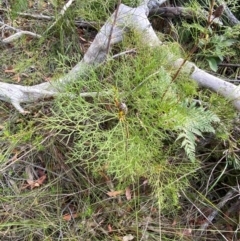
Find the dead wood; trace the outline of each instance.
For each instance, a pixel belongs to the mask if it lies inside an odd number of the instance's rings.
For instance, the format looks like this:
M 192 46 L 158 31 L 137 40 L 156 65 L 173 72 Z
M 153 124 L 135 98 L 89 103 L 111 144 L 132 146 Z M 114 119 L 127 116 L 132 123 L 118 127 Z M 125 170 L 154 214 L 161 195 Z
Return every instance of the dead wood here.
M 33 102 L 42 98 L 54 96 L 63 91 L 66 83 L 75 81 L 81 79 L 84 81 L 84 75 L 88 73 L 89 69 L 105 61 L 107 57 L 108 48 L 117 43 L 121 42 L 126 32 L 133 30 L 139 33 L 142 44 L 154 48 L 163 44 L 157 36 L 152 27 L 147 17 L 154 1 L 149 1 L 145 0 L 142 5 L 136 8 L 131 8 L 123 4 L 119 6 L 118 12 L 114 12 L 102 27 L 89 48 L 83 58 L 70 72 L 59 79 L 54 81 L 32 86 L 24 86 L 13 84 L 4 83 L 0 82 L 0 99 L 11 103 L 20 113 L 27 113 L 19 104 L 26 102 Z M 185 65 L 184 71 L 187 71 L 191 78 L 201 86 L 212 90 L 224 96 L 227 100 L 231 101 L 237 110 L 240 110 L 240 91 L 236 86 L 212 75 L 200 69 L 194 64 L 188 61 Z M 175 62 L 176 71 L 179 67 L 183 60 L 180 59 Z M 173 56 L 169 55 L 169 63 L 173 63 Z M 113 25 L 115 19 L 117 23 Z M 161 3 L 165 1 L 157 1 Z

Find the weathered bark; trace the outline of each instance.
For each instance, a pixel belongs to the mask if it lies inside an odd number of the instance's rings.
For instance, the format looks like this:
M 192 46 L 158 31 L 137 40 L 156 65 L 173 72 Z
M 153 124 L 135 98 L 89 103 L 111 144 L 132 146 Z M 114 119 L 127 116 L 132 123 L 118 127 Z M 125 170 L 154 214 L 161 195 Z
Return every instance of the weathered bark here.
M 57 95 L 59 92 L 63 92 L 65 84 L 71 81 L 79 80 L 79 78 L 83 78 L 90 68 L 106 60 L 107 56 L 108 40 L 111 36 L 110 46 L 119 42 L 122 41 L 124 34 L 131 29 L 138 32 L 141 38 L 143 44 L 150 46 L 153 48 L 163 44 L 162 43 L 155 33 L 147 17 L 150 8 L 155 1 L 150 1 L 145 0 L 142 5 L 136 8 L 131 8 L 123 4 L 121 4 L 117 13 L 117 17 L 114 12 L 112 15 L 100 30 L 96 37 L 81 61 L 67 74 L 58 80 L 33 86 L 23 86 L 12 84 L 0 83 L 0 99 L 12 103 L 17 110 L 22 113 L 26 113 L 20 104 L 26 102 L 33 102 L 40 99 Z M 237 110 L 240 110 L 240 101 L 236 100 L 240 98 L 240 92 L 236 86 L 211 75 L 198 68 L 192 63 L 188 62 L 185 67 L 185 70 L 189 71 L 191 77 L 201 86 L 212 89 L 212 90 L 221 94 L 228 99 L 232 101 Z M 175 64 L 179 66 L 182 60 L 178 60 Z M 114 18 L 116 17 L 116 23 L 113 27 Z M 168 60 L 172 62 L 170 55 Z M 156 1 L 161 3 L 165 1 Z M 83 93 L 82 95 L 87 95 Z

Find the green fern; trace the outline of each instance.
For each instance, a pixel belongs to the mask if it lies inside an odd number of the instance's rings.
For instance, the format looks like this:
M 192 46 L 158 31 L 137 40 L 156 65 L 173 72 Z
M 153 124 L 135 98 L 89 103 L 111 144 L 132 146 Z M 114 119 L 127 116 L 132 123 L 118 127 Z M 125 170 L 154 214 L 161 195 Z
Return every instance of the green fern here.
M 181 124 L 176 128 L 181 131 L 183 131 L 178 135 L 177 140 L 182 140 L 181 148 L 182 147 L 183 147 L 189 159 L 193 162 L 195 161 L 195 156 L 196 136 L 198 136 L 203 137 L 203 133 L 205 132 L 209 132 L 214 133 L 215 129 L 213 128 L 212 123 L 217 123 L 221 120 L 214 113 L 208 110 L 206 110 L 202 107 L 196 107 L 195 103 L 193 103 L 189 106 L 187 106 L 187 102 L 182 105 L 183 110 L 182 113 L 182 119 Z

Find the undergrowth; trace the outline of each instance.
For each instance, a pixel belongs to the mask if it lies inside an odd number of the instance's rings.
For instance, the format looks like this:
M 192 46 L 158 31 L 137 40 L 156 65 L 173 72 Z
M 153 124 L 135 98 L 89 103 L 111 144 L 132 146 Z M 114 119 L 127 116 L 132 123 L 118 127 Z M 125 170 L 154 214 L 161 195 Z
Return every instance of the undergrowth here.
M 131 36 L 118 46 L 116 50 L 136 48 L 136 53 L 123 56 L 109 61 L 94 69 L 89 69 L 87 79 L 80 79 L 66 86 L 66 91 L 53 100 L 46 100 L 31 106 L 32 115 L 22 116 L 10 109 L 8 103 L 0 106 L 0 149 L 0 236 L 7 240 L 121 240 L 131 234 L 137 240 L 185 240 L 186 227 L 196 228 L 200 226 L 196 211 L 189 212 L 187 201 L 191 202 L 202 211 L 205 207 L 216 209 L 216 202 L 225 194 L 221 183 L 237 185 L 239 164 L 238 147 L 235 141 L 238 130 L 232 127 L 238 123 L 235 111 L 225 99 L 207 90 L 202 90 L 182 72 L 173 83 L 172 76 L 176 70 L 168 62 L 168 56 L 173 55 L 177 59 L 181 54 L 177 44 L 168 44 L 153 50 L 145 48 L 136 42 L 136 36 Z M 105 21 L 114 8 L 115 1 L 104 1 L 104 11 L 100 11 L 101 1 L 75 1 L 76 8 L 70 9 L 66 16 L 67 21 L 60 20 L 48 33 L 47 28 L 40 24 L 36 27 L 37 31 L 44 35 L 44 41 L 23 39 L 4 51 L 1 56 L 6 68 L 14 71 L 3 76 L 10 82 L 14 82 L 13 75 L 20 74 L 20 84 L 36 84 L 65 73 L 79 61 L 84 52 L 79 46 L 73 23 L 76 15 L 92 21 Z M 64 1 L 51 1 L 52 13 L 57 15 Z M 228 38 L 238 38 L 237 26 L 231 34 L 228 28 L 223 34 Z M 237 220 L 226 217 L 223 211 L 219 213 L 223 220 L 237 226 Z M 27 1 L 21 0 L 22 5 L 14 4 L 13 12 L 22 11 Z M 84 92 L 96 92 L 85 99 L 79 95 Z M 125 1 L 125 5 L 134 6 L 137 1 Z M 45 4 L 44 0 L 37 3 Z M 124 109 L 125 104 L 128 110 Z
M 207 132 L 214 132 L 213 124 L 219 122 L 219 118 L 211 111 L 195 104 L 191 94 L 186 95 L 179 92 L 177 84 L 171 84 L 171 79 L 166 62 L 164 67 L 164 60 L 171 50 L 167 47 L 161 47 L 161 49 L 152 51 L 148 49 L 141 52 L 135 57 L 125 57 L 117 66 L 110 63 L 100 68 L 98 73 L 89 73 L 88 80 L 83 82 L 79 81 L 68 87 L 67 93 L 72 93 L 76 96 L 70 99 L 63 95 L 58 97 L 56 101 L 53 116 L 49 117 L 45 127 L 53 133 L 62 133 L 64 140 L 73 138 L 74 146 L 68 154 L 68 162 L 78 162 L 95 176 L 99 175 L 103 172 L 119 182 L 123 188 L 135 182 L 142 177 L 146 179 L 152 187 L 160 206 L 164 209 L 170 209 L 178 205 L 178 193 L 181 188 L 188 186 L 188 180 L 195 172 L 199 165 L 195 155 L 196 137 L 200 137 Z M 90 100 L 83 99 L 78 94 L 82 90 L 95 91 L 99 94 Z M 116 102 L 124 102 L 128 107 L 128 113 L 121 118 Z M 100 72 L 104 78 L 100 83 L 98 76 Z M 184 148 L 185 152 L 181 150 L 180 145 Z M 162 65 L 159 69 L 159 60 Z M 170 199 L 171 203 L 166 201 Z

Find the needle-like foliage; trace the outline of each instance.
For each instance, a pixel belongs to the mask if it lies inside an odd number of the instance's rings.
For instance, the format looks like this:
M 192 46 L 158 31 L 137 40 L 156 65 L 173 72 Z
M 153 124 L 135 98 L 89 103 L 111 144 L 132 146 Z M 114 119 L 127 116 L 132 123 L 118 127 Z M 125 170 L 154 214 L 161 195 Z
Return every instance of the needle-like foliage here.
M 195 170 L 198 166 L 195 155 L 195 145 L 198 137 L 203 137 L 205 132 L 214 132 L 213 124 L 219 121 L 218 117 L 209 110 L 196 106 L 192 96 L 195 92 L 195 87 L 185 95 L 180 90 L 178 84 L 172 82 L 169 67 L 165 62 L 169 53 L 174 49 L 166 46 L 156 50 L 141 49 L 137 56 L 126 57 L 117 62 L 110 62 L 105 67 L 101 67 L 93 72 L 89 71 L 89 80 L 85 82 L 81 81 L 70 86 L 67 93 L 71 92 L 72 100 L 64 94 L 57 99 L 54 115 L 48 119 L 47 127 L 53 132 L 63 136 L 65 140 L 73 139 L 74 145 L 68 154 L 70 162 L 78 162 L 95 176 L 103 172 L 113 177 L 125 186 L 135 182 L 142 177 L 148 179 L 162 207 L 170 208 L 169 203 L 165 205 L 168 198 L 173 200 L 172 205 L 177 205 L 177 194 L 179 189 L 188 185 L 188 175 L 194 174 Z M 99 92 L 95 97 L 88 99 L 81 98 L 78 93 L 83 90 Z M 119 102 L 127 105 L 129 112 L 120 117 Z M 183 158 L 179 164 L 179 154 Z

